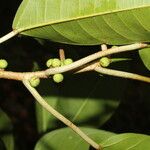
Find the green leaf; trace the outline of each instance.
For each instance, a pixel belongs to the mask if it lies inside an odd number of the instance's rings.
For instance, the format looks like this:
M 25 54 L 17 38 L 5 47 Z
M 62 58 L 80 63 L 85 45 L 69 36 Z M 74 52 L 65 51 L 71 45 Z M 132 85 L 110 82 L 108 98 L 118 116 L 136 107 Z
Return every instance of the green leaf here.
M 36 145 L 35 150 L 88 150 L 90 146 L 74 132 L 70 129 L 69 128 L 65 128 L 63 129 L 59 129 L 51 132 L 45 135 L 40 139 Z M 99 142 L 109 138 L 110 137 L 114 135 L 114 133 L 106 132 L 107 131 L 102 131 L 97 129 L 87 128 L 81 128 L 81 130 L 85 133 L 91 138 L 98 143 L 101 143 Z
M 145 66 L 150 70 L 150 48 L 146 48 L 139 50 L 139 54 Z
M 63 86 L 60 87 L 60 94 L 59 101 L 57 105 L 58 110 L 68 118 L 72 121 L 77 123 L 80 124 L 93 125 L 98 127 L 105 123 L 110 117 L 117 107 L 120 101 L 120 96 L 122 96 L 124 88 L 120 90 L 120 92 L 118 95 L 118 87 L 119 87 L 117 82 L 121 80 L 114 80 L 111 78 L 107 78 L 101 77 L 97 74 L 91 73 L 86 73 L 88 74 L 76 75 L 68 77 L 67 78 Z M 116 84 L 115 88 L 113 91 L 111 84 L 114 85 L 115 82 Z M 108 92 L 108 90 L 110 92 L 108 97 L 107 93 Z M 91 122 L 92 119 L 95 122 Z
M 41 84 L 38 90 L 43 97 L 44 99 L 58 111 L 64 115 L 66 117 L 75 123 L 79 125 L 85 125 L 98 127 L 104 124 L 111 116 L 119 104 L 120 101 L 124 94 L 125 82 L 122 80 L 109 77 L 102 77 L 97 74 L 93 73 L 88 73 L 86 74 L 69 76 L 65 76 L 65 80 L 62 84 L 58 85 L 50 81 L 41 82 Z M 39 130 L 40 132 L 44 132 L 48 129 L 59 127 L 60 122 L 50 114 L 46 111 L 40 106 L 38 105 L 37 110 L 36 108 Z M 120 88 L 120 84 L 122 85 Z
M 0 137 L 4 143 L 6 147 L 6 150 L 14 150 L 14 138 L 12 132 L 12 127 L 13 129 L 11 121 L 5 113 L 0 109 Z
M 150 136 L 139 134 L 125 133 L 127 134 L 122 134 L 113 136 L 104 141 L 100 143 L 102 145 L 103 149 L 104 150 L 117 150 L 115 149 L 122 150 L 148 150 L 150 149 L 150 145 L 149 140 L 150 142 Z
M 128 133 L 116 135 L 113 133 L 108 132 L 96 129 L 86 128 L 80 128 L 80 129 L 96 142 L 101 144 L 100 145 L 103 147 L 103 150 L 129 150 L 127 149 L 136 150 L 148 150 L 150 149 L 150 145 L 149 140 L 150 142 L 150 136 L 139 134 Z M 70 129 L 68 128 L 63 128 L 65 129 L 61 129 L 53 131 L 43 136 L 36 145 L 35 150 L 50 150 L 48 149 L 55 150 L 80 150 L 89 150 L 89 145 L 75 133 Z
M 150 41 L 150 22 L 149 24 L 150 16 L 150 0 L 113 0 L 109 1 L 103 0 L 24 0 L 18 10 L 13 23 L 13 29 L 16 30 L 22 34 L 39 38 L 48 39 L 52 41 L 70 44 L 83 45 L 96 45 L 104 43 L 114 45 L 120 45 L 133 43 L 138 42 L 146 42 Z

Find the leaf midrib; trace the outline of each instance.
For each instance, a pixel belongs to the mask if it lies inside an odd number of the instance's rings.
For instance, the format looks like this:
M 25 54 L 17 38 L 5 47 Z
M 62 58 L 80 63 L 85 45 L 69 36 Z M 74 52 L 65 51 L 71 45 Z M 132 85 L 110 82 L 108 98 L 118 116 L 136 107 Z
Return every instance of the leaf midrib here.
M 59 20 L 59 21 L 57 20 L 53 22 L 42 23 L 37 25 L 38 24 L 31 26 L 30 26 L 23 28 L 18 29 L 14 29 L 12 30 L 16 30 L 20 33 L 21 32 L 23 32 L 34 29 L 47 26 L 52 25 L 63 23 L 69 22 L 73 21 L 80 20 L 92 17 L 100 16 L 105 15 L 112 14 L 120 12 L 134 10 L 144 8 L 142 9 L 150 7 L 150 5 L 146 6 L 148 5 L 144 6 L 143 4 L 143 6 L 132 8 L 125 9 L 112 11 L 107 12 L 95 13 L 91 15 L 87 15 L 73 18 L 71 18 L 64 20 Z

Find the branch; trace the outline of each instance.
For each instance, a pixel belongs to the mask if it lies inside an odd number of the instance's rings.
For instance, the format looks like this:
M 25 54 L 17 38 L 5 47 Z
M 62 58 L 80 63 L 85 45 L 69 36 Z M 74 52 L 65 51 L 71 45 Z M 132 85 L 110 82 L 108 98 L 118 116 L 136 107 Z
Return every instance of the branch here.
M 62 115 L 49 105 L 41 96 L 37 91 L 35 88 L 31 87 L 30 82 L 29 84 L 28 80 L 23 80 L 23 83 L 25 86 L 30 92 L 33 96 L 38 102 L 42 106 L 50 113 L 65 124 L 66 125 L 69 127 L 75 132 L 83 139 L 88 143 L 94 148 L 97 150 L 102 150 L 102 149 L 99 144 L 98 144 L 90 138 L 76 126 L 69 120 Z
M 93 62 L 93 61 L 98 59 L 98 58 L 112 54 L 128 51 L 136 50 L 142 48 L 148 47 L 148 45 L 147 44 L 137 43 L 139 44 L 134 44 L 126 46 L 122 46 L 109 49 L 108 50 L 100 51 L 94 54 L 90 55 L 75 62 L 69 65 L 55 68 L 51 68 L 43 71 L 31 72 L 15 72 L 0 70 L 0 78 L 8 79 L 17 80 L 21 81 L 25 79 L 29 79 L 33 76 L 35 76 L 41 78 L 47 78 L 51 75 L 53 75 L 59 73 L 63 73 L 69 71 L 76 71 L 76 73 L 79 73 L 87 71 L 92 71 L 97 67 L 97 63 Z M 120 72 L 116 72 L 115 74 L 111 74 L 111 71 L 110 74 L 108 70 L 107 69 L 107 73 L 103 73 L 105 74 L 117 76 L 120 76 Z M 139 79 L 139 77 L 134 79 L 147 82 L 147 80 L 140 80 L 142 79 L 148 78 L 150 77 L 142 77 L 143 78 Z M 104 68 L 99 68 L 98 71 L 102 70 L 103 72 Z M 124 77 L 123 75 L 122 73 L 121 77 Z M 119 75 L 116 74 L 118 73 Z M 137 76 L 136 73 L 135 75 Z M 125 76 L 126 79 L 126 74 Z M 141 77 L 140 74 L 139 76 Z
M 123 71 L 119 71 L 111 69 L 100 67 L 96 67 L 94 70 L 98 72 L 103 74 L 108 75 L 119 77 L 126 78 L 130 79 L 137 80 L 145 82 L 150 83 L 150 77 L 147 77 L 140 75 L 132 73 L 125 72 Z
M 29 79 L 34 76 L 41 78 L 47 78 L 49 77 L 45 75 L 45 71 L 41 71 L 31 72 L 14 72 L 10 71 L 0 70 L 0 78 L 14 80 L 22 81 L 23 80 L 26 78 L 27 79 L 28 78 Z

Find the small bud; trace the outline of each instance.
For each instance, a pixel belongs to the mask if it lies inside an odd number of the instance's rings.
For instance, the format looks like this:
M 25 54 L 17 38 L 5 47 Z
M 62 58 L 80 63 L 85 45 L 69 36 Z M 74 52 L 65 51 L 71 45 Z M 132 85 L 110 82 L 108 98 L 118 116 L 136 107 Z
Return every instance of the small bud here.
M 40 83 L 40 79 L 39 78 L 34 76 L 34 77 L 31 78 L 30 81 L 29 81 L 31 86 L 33 87 L 37 87 Z
M 100 65 L 103 67 L 108 67 L 110 65 L 111 61 L 108 57 L 102 57 L 100 60 Z
M 64 65 L 68 65 L 74 62 L 73 61 L 71 58 L 68 58 L 64 60 Z
M 7 68 L 8 64 L 8 62 L 4 59 L 0 59 L 0 69 L 4 69 Z
M 49 59 L 48 61 L 47 59 L 46 65 L 48 68 L 52 66 L 53 59 Z
M 63 81 L 64 77 L 62 74 L 55 74 L 53 77 L 54 82 L 59 83 Z
M 61 66 L 61 61 L 59 59 L 55 58 L 54 58 L 52 62 L 52 67 L 57 67 Z

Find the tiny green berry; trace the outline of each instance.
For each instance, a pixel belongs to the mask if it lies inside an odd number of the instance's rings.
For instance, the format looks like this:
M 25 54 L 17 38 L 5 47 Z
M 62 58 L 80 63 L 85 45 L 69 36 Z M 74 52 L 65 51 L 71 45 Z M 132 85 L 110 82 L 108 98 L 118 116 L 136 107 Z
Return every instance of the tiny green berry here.
M 110 65 L 111 61 L 108 57 L 102 57 L 100 60 L 100 65 L 103 67 L 108 67 Z
M 68 58 L 64 60 L 64 65 L 68 65 L 74 62 L 73 61 L 71 58 Z
M 31 78 L 30 81 L 29 81 L 31 86 L 33 87 L 37 87 L 40 83 L 40 79 L 39 78 L 34 76 L 34 77 Z
M 0 69 L 4 69 L 7 68 L 8 64 L 8 62 L 4 59 L 0 59 Z
M 48 68 L 52 66 L 53 59 L 49 59 L 48 61 L 47 59 L 46 65 Z
M 55 58 L 54 58 L 52 62 L 52 67 L 57 67 L 61 66 L 61 61 L 59 59 Z
M 53 77 L 54 82 L 59 83 L 63 81 L 64 77 L 62 74 L 55 74 Z

